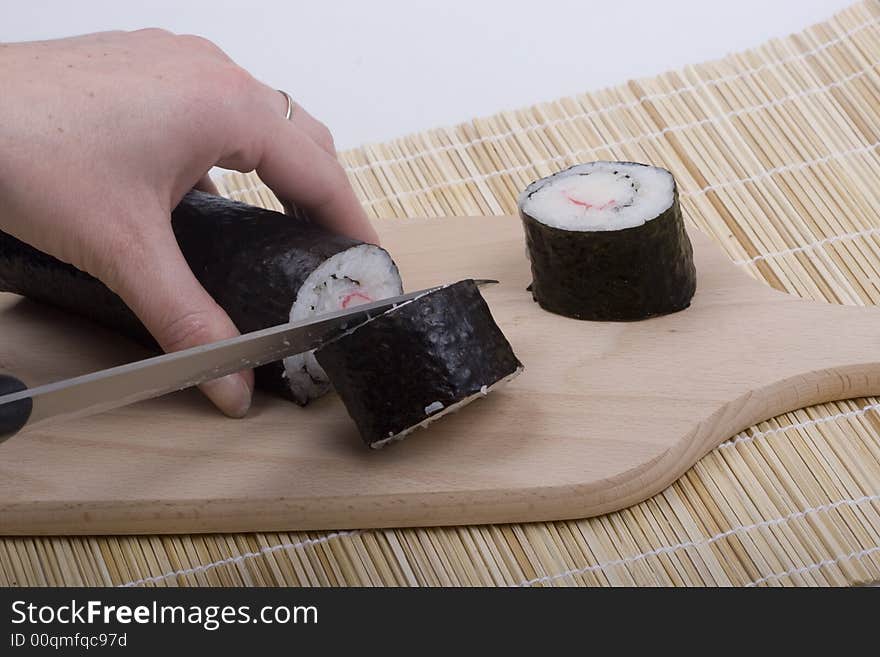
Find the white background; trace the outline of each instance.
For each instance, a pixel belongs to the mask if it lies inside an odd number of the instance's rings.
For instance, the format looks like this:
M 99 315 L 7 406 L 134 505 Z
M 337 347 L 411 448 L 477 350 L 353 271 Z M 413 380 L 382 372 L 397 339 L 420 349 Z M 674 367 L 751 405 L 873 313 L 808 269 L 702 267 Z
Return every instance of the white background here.
M 163 0 L 137 3 L 120 0 L 0 0 L 0 41 L 32 40 L 103 30 L 158 26 L 208 37 L 261 80 L 284 89 L 331 127 L 340 149 L 375 141 L 605 86 L 739 51 L 822 20 L 851 3 L 847 0 L 498 0 L 326 0 L 298 1 Z

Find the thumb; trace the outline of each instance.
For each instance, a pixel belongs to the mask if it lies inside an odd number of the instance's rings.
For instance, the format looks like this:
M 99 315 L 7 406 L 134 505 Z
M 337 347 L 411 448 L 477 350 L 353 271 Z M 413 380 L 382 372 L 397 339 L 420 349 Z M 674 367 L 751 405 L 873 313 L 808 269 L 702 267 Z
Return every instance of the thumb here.
M 113 277 L 114 289 L 144 324 L 165 352 L 172 352 L 236 336 L 240 333 L 224 310 L 214 301 L 194 276 L 179 248 L 170 225 L 167 220 L 139 240 L 130 253 L 122 253 L 123 262 L 117 263 Z M 243 417 L 250 407 L 253 387 L 253 371 L 244 371 L 201 384 L 200 389 L 222 412 L 231 417 Z

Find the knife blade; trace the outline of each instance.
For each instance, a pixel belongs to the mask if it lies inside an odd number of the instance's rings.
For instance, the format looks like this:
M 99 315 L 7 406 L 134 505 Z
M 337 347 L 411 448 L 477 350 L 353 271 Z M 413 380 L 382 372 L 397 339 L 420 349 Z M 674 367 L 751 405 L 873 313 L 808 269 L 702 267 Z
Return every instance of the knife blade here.
M 251 368 L 311 350 L 341 332 L 352 328 L 394 307 L 444 287 L 437 286 L 357 306 L 353 308 L 315 316 L 302 321 L 279 325 L 225 340 L 157 356 L 30 389 L 13 376 L 0 375 L 0 407 L 0 443 L 23 428 L 32 429 L 49 422 L 97 413 L 180 390 L 239 371 Z M 480 279 L 473 281 L 479 286 L 498 282 L 493 280 Z

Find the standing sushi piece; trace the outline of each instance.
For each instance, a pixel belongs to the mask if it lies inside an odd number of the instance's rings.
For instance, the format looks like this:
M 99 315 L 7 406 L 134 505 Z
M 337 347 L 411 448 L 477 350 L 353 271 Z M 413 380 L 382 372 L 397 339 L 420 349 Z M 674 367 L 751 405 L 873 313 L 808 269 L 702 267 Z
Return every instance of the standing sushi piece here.
M 474 281 L 468 280 L 446 286 L 405 303 L 363 324 L 320 347 L 316 352 L 316 358 L 331 380 L 367 445 L 376 449 L 396 440 L 485 395 L 497 385 L 518 375 L 524 369 L 492 316 Z
M 575 166 L 531 183 L 520 196 L 518 206 L 523 223 L 533 278 L 531 289 L 534 299 L 547 311 L 578 319 L 602 321 L 631 321 L 675 312 L 688 307 L 696 289 L 696 275 L 691 244 L 684 226 L 675 182 L 671 173 L 664 169 L 637 163 L 600 161 Z
M 301 216 L 291 216 L 195 191 L 187 194 L 172 214 L 172 226 L 179 245 L 196 278 L 227 313 L 241 332 L 248 332 L 403 293 L 399 271 L 387 252 L 380 248 L 329 232 Z M 147 344 L 156 346 L 146 329 L 116 294 L 90 275 L 37 250 L 0 231 L 0 291 L 13 292 L 86 317 Z M 329 391 L 330 383 L 311 353 L 297 355 L 256 369 L 257 384 L 303 404 Z

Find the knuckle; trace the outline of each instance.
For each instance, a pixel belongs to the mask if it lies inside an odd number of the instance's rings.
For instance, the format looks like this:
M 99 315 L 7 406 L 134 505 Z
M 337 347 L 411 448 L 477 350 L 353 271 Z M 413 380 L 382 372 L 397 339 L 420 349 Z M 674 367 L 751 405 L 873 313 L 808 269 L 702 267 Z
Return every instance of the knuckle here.
M 265 149 L 262 133 L 254 130 L 252 124 L 254 116 L 260 116 L 259 107 L 254 110 L 255 100 L 263 96 L 260 84 L 244 69 L 232 63 L 214 66 L 207 74 L 201 76 L 198 94 L 193 100 L 197 111 L 210 113 L 210 122 L 214 126 L 216 134 L 221 135 L 225 145 L 224 157 L 239 170 L 251 170 L 257 166 Z
M 211 59 L 191 68 L 189 72 L 191 83 L 181 90 L 177 99 L 195 114 L 206 118 L 222 135 L 250 115 L 247 105 L 254 94 L 253 87 L 255 82 L 248 72 L 233 63 Z
M 248 140 L 240 138 L 230 150 L 224 158 L 224 165 L 239 171 L 245 172 L 252 171 L 258 167 L 262 159 L 265 149 L 258 140 Z
M 222 106 L 227 108 L 241 105 L 244 110 L 244 105 L 255 95 L 254 91 L 255 79 L 243 68 L 233 63 L 212 64 L 207 71 L 201 72 L 200 77 L 204 85 L 205 93 L 211 96 L 222 100 Z
M 167 318 L 159 324 L 158 333 L 155 337 L 166 351 L 171 352 L 212 341 L 214 335 L 210 313 L 206 311 L 192 311 L 180 316 Z
M 191 34 L 186 34 L 178 36 L 179 41 L 200 49 L 219 54 L 225 54 L 215 43 L 208 39 L 199 35 Z
M 149 27 L 133 31 L 132 34 L 145 37 L 158 38 L 173 36 L 173 33 L 163 28 L 153 27 Z
M 234 93 L 246 93 L 250 95 L 255 95 L 256 80 L 247 70 L 233 63 L 230 63 L 221 69 L 222 80 L 226 90 L 230 90 Z
M 98 32 L 93 35 L 96 40 L 103 42 L 109 41 L 115 39 L 128 33 L 126 30 L 117 29 L 115 30 L 109 30 Z

